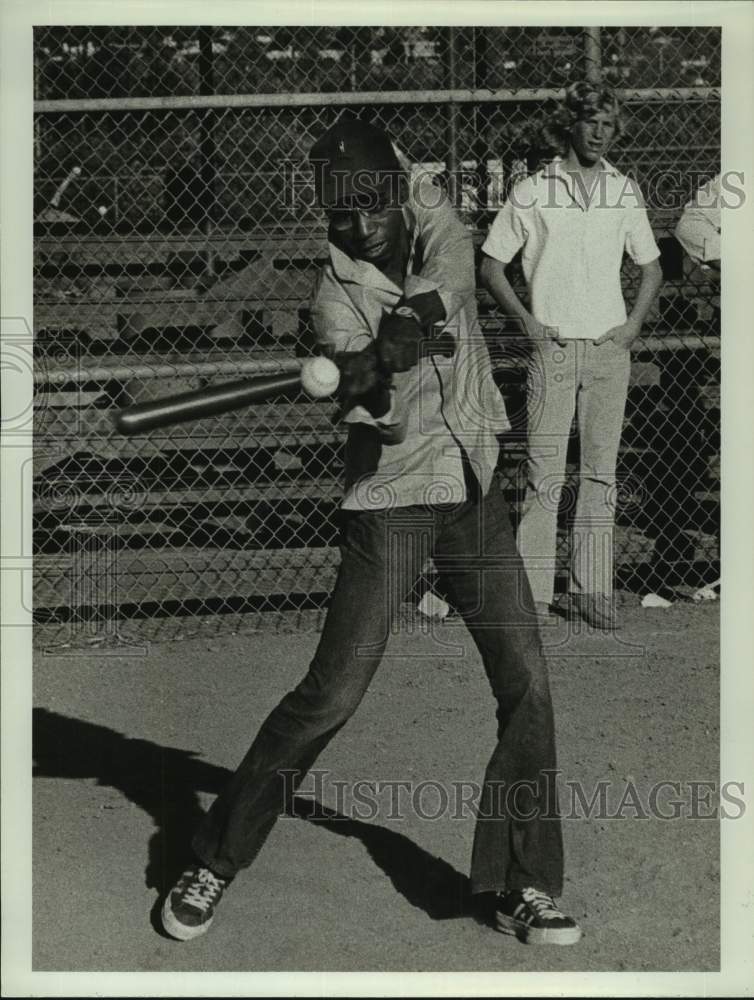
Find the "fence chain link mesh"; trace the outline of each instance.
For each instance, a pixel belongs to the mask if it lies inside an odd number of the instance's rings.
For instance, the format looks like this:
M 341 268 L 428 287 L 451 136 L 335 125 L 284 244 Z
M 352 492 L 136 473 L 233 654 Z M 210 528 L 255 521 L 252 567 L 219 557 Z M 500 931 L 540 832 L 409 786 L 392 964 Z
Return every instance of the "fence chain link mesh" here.
M 631 589 L 694 587 L 717 576 L 719 497 L 719 299 L 711 274 L 687 260 L 672 235 L 682 205 L 703 181 L 719 172 L 720 33 L 717 28 L 481 28 L 42 27 L 35 29 L 35 429 L 34 606 L 38 632 L 60 644 L 185 635 L 205 622 L 218 629 L 318 624 L 337 568 L 336 525 L 344 433 L 332 420 L 333 404 L 295 397 L 129 439 L 113 432 L 112 412 L 131 403 L 285 366 L 314 350 L 307 309 L 312 280 L 327 251 L 306 158 L 311 142 L 347 108 L 386 127 L 408 165 L 433 171 L 444 181 L 478 246 L 513 180 L 532 168 L 533 141 L 549 107 L 569 82 L 589 75 L 619 87 L 626 129 L 609 158 L 640 181 L 663 256 L 665 284 L 637 345 L 620 457 L 616 550 L 618 584 Z M 507 321 L 482 292 L 479 311 L 511 414 L 523 413 L 523 368 Z M 524 432 L 515 418 L 513 432 L 502 439 L 501 481 L 515 511 L 523 495 Z M 627 298 L 636 290 L 637 268 L 623 268 Z M 567 560 L 567 531 L 562 531 L 560 557 Z

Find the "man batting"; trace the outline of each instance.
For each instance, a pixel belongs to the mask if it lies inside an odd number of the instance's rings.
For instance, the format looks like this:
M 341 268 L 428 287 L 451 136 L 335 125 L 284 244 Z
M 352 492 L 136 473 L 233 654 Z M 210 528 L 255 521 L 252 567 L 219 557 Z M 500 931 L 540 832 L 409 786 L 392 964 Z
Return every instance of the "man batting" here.
M 320 274 L 313 294 L 312 319 L 321 346 L 339 362 L 341 416 L 348 425 L 340 568 L 322 634 L 307 674 L 267 717 L 241 764 L 196 831 L 192 844 L 196 859 L 165 898 L 162 914 L 164 928 L 177 939 L 189 940 L 207 931 L 223 894 L 236 875 L 252 863 L 292 795 L 327 744 L 356 711 L 381 660 L 393 622 L 426 557 L 430 555 L 477 646 L 497 705 L 497 739 L 484 778 L 471 861 L 472 892 L 495 894 L 496 927 L 531 943 L 573 944 L 582 932 L 553 902 L 563 888 L 562 832 L 549 780 L 556 767 L 552 705 L 532 599 L 511 531 L 508 510 L 494 475 L 498 457 L 497 436 L 509 426 L 477 320 L 472 241 L 443 193 L 428 177 L 409 180 L 399 166 L 389 136 L 372 125 L 347 116 L 325 133 L 311 150 L 317 198 L 329 220 L 329 261 Z M 421 343 L 436 334 L 451 335 L 456 348 L 452 357 L 422 356 Z

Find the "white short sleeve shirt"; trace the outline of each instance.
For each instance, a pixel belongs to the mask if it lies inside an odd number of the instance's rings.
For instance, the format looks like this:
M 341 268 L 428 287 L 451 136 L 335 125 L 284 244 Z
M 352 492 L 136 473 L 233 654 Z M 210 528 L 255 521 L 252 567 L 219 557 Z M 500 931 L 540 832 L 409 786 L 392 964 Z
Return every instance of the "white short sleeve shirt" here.
M 660 257 L 638 184 L 603 160 L 591 184 L 562 170 L 562 162 L 558 159 L 516 185 L 494 221 L 482 249 L 485 254 L 506 264 L 522 249 L 522 266 L 530 293 L 532 313 L 539 322 L 558 329 L 560 339 L 595 339 L 627 319 L 620 274 L 624 251 L 640 266 Z
M 675 232 L 676 237 L 694 262 L 704 265 L 708 261 L 721 259 L 721 182 L 719 174 L 702 187 L 685 207 Z

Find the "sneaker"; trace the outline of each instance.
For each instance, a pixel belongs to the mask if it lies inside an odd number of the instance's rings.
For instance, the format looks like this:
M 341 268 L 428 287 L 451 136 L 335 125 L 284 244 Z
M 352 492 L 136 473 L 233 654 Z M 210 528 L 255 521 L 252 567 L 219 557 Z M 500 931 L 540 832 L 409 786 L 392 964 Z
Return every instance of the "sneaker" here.
M 544 944 L 567 945 L 576 944 L 582 936 L 581 928 L 573 919 L 564 915 L 556 906 L 551 896 L 532 887 L 497 894 L 495 918 L 497 929 L 503 933 L 513 935 L 526 944 Z
M 605 631 L 614 631 L 618 629 L 615 603 L 613 598 L 607 595 L 598 594 L 571 593 L 570 598 L 570 617 L 579 617 L 594 629 Z
M 166 898 L 162 910 L 162 921 L 165 931 L 174 938 L 182 941 L 192 939 L 206 932 L 212 923 L 214 912 L 230 880 L 218 876 L 206 867 L 196 864 L 186 870 Z

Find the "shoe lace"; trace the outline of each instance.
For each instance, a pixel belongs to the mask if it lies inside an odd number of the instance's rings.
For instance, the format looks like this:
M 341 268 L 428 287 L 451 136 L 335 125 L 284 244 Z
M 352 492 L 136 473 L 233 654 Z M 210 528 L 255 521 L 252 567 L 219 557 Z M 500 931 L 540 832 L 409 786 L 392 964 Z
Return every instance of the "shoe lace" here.
M 184 894 L 184 901 L 204 911 L 214 904 L 223 892 L 226 882 L 213 874 L 210 870 L 201 867 L 195 874 L 191 872 L 187 873 L 190 879 Z
M 529 904 L 542 919 L 548 919 L 561 918 L 563 915 L 554 902 L 553 898 L 542 891 L 531 888 L 524 888 L 521 894 L 524 901 Z

